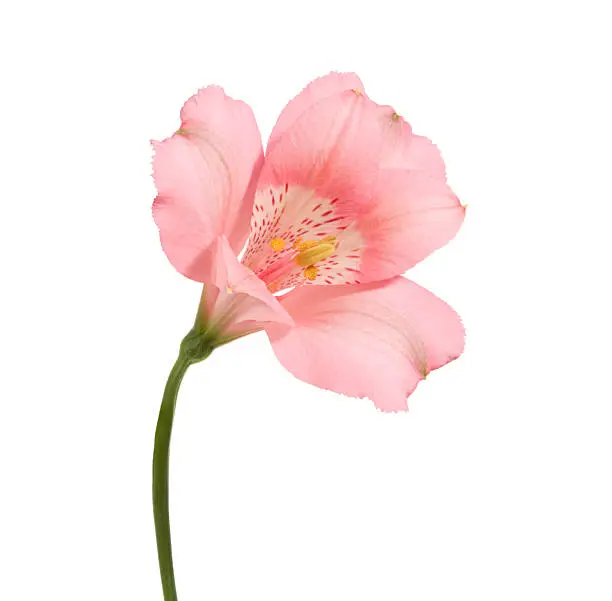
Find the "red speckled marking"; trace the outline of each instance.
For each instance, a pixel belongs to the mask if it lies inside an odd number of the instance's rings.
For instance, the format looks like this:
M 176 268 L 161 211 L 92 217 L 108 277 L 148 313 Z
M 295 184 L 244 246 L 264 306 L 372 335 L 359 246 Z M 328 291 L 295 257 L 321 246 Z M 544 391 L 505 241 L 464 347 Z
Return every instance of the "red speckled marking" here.
M 327 199 L 319 196 L 311 190 L 285 184 L 281 188 L 260 190 L 256 195 L 249 242 L 242 261 L 262 278 L 277 292 L 296 285 L 352 283 L 354 275 L 359 273 L 363 240 L 351 217 L 342 213 L 339 198 Z M 319 240 L 329 236 L 336 236 L 337 250 L 329 257 L 316 263 L 317 274 L 314 280 L 308 280 L 303 273 L 304 269 L 293 262 L 296 252 L 294 245 L 297 240 Z M 278 237 L 285 241 L 285 248 L 275 252 L 269 241 Z M 267 277 L 277 277 L 274 282 L 268 281 Z

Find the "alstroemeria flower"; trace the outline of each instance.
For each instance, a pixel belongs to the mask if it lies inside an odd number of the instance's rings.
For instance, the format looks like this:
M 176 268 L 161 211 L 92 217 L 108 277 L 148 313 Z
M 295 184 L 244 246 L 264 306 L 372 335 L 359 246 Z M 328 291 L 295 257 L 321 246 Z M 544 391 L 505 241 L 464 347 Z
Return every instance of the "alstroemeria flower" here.
M 461 355 L 465 335 L 460 319 L 446 303 L 400 275 L 450 240 L 460 227 L 465 210 L 446 183 L 444 163 L 436 147 L 428 139 L 414 134 L 409 124 L 390 107 L 370 101 L 359 78 L 353 74 L 332 74 L 314 81 L 284 108 L 271 134 L 264 157 L 259 131 L 249 106 L 226 96 L 221 87 L 206 87 L 187 101 L 181 112 L 181 126 L 170 138 L 155 144 L 154 177 L 158 192 L 153 213 L 160 231 L 163 248 L 174 267 L 189 278 L 206 284 L 200 309 L 200 322 L 222 342 L 264 328 L 281 363 L 298 378 L 317 386 L 356 397 L 369 397 L 381 410 L 406 410 L 407 397 L 428 373 Z

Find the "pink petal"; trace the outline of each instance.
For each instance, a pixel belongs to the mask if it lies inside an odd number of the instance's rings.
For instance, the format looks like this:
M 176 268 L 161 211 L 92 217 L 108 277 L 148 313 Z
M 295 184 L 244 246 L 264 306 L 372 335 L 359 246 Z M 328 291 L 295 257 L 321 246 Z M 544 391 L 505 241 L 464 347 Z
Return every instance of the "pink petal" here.
M 274 145 L 267 155 L 258 185 L 251 224 L 251 234 L 244 262 L 276 290 L 305 282 L 326 284 L 338 279 L 337 284 L 347 281 L 337 273 L 337 265 L 357 270 L 361 238 L 358 231 L 347 231 L 359 214 L 372 205 L 372 194 L 378 177 L 381 145 L 384 139 L 385 131 L 378 114 L 378 107 L 359 91 L 346 90 L 318 101 L 303 113 Z M 291 256 L 296 254 L 293 246 L 301 239 L 311 242 L 335 235 L 339 241 L 338 254 L 316 263 L 318 272 L 315 280 L 308 280 L 302 268 L 291 264 Z M 270 245 L 280 236 L 284 252 L 279 252 Z
M 293 320 L 275 296 L 269 292 L 264 283 L 253 272 L 238 261 L 226 238 L 221 237 L 216 240 L 211 249 L 213 258 L 212 281 L 207 283 L 204 300 L 206 307 L 206 319 L 209 329 L 217 329 L 225 336 L 234 336 L 245 332 L 264 328 L 271 323 L 275 323 L 279 329 L 293 325 Z
M 251 235 L 244 262 L 276 290 L 299 283 L 335 283 L 347 282 L 337 272 L 337 265 L 357 270 L 361 238 L 358 231 L 348 231 L 358 215 L 370 206 L 379 171 L 380 148 L 385 132 L 378 115 L 378 107 L 360 92 L 344 90 L 317 102 L 303 113 L 269 151 L 258 184 L 251 227 Z M 303 268 L 290 265 L 293 246 L 300 239 L 307 241 L 320 240 L 329 236 L 335 236 L 339 239 L 338 254 L 317 264 L 318 273 L 315 280 L 307 280 Z M 279 253 L 269 245 L 279 236 L 286 250 Z
M 375 281 L 401 274 L 453 238 L 462 224 L 465 214 L 465 209 L 447 185 L 441 179 L 432 177 L 421 171 L 386 170 L 381 173 L 376 194 L 378 201 L 369 212 L 360 218 L 358 225 L 365 241 L 360 272 L 361 281 Z
M 380 150 L 384 134 L 375 104 L 362 94 L 351 91 L 343 91 L 321 100 L 302 113 L 268 151 L 257 187 L 258 191 L 272 188 L 296 185 L 331 200 L 337 197 L 347 206 L 345 212 L 370 202 L 372 190 L 379 170 Z
M 363 91 L 363 84 L 357 75 L 353 73 L 331 73 L 313 81 L 299 94 L 288 103 L 281 113 L 271 133 L 267 148 L 268 151 L 295 122 L 305 111 L 321 100 L 347 90 L 358 89 Z
M 154 218 L 159 228 L 163 248 L 175 268 L 188 277 L 198 281 L 209 280 L 212 262 L 211 245 L 220 234 L 226 236 L 235 252 L 240 252 L 247 238 L 256 180 L 263 161 L 261 139 L 252 111 L 245 103 L 229 98 L 220 87 L 212 86 L 201 90 L 186 102 L 181 112 L 181 128 L 174 135 L 160 143 L 154 143 L 155 155 L 153 165 L 155 182 L 158 192 L 153 208 Z
M 462 353 L 464 345 L 464 329 L 458 316 L 446 303 L 413 282 L 399 277 L 376 284 L 297 288 L 281 298 L 281 302 L 294 319 L 295 327 L 291 329 L 269 328 L 268 332 L 275 352 L 281 363 L 298 378 L 319 387 L 356 397 L 368 397 L 383 411 L 407 410 L 406 398 L 429 372 L 455 359 Z
M 422 171 L 439 179 L 446 180 L 446 171 L 444 162 L 437 147 L 427 138 L 414 134 L 410 125 L 389 106 L 379 106 L 379 116 L 385 127 L 385 138 L 382 148 L 380 165 L 382 169 L 402 169 Z
M 256 192 L 249 243 L 243 261 L 275 291 L 299 285 L 334 285 L 382 280 L 402 273 L 452 238 L 463 220 L 464 210 L 446 183 L 444 163 L 438 151 L 427 139 L 413 134 L 410 126 L 391 107 L 378 105 L 356 89 L 335 92 L 309 106 L 297 117 L 286 121 L 286 128 L 269 149 Z M 305 243 L 311 244 L 331 238 L 335 246 L 307 267 L 298 261 L 297 248 Z M 330 86 L 312 87 L 322 94 L 349 84 L 340 78 L 330 80 Z

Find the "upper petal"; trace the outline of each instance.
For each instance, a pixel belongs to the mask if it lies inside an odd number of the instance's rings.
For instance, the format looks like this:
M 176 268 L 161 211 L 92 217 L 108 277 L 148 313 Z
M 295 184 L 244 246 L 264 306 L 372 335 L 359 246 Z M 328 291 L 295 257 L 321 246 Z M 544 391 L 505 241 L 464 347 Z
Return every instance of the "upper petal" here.
M 464 345 L 464 329 L 458 316 L 447 304 L 425 289 L 403 278 L 372 284 L 297 288 L 281 298 L 281 302 L 296 323 L 291 330 L 273 327 L 267 330 L 275 352 L 282 364 L 298 378 L 319 387 L 356 397 L 368 397 L 383 411 L 407 410 L 406 398 L 429 372 L 455 359 L 462 353 Z
M 401 274 L 452 238 L 462 223 L 464 209 L 446 183 L 444 163 L 436 147 L 427 139 L 413 134 L 411 126 L 388 106 L 378 105 L 365 96 L 358 88 L 346 90 L 344 80 L 330 80 L 330 87 L 320 86 L 330 94 L 311 104 L 298 116 L 289 121 L 283 133 L 269 149 L 257 188 L 249 244 L 243 260 L 275 290 L 305 284 L 325 285 L 377 281 Z M 333 241 L 319 254 L 313 253 L 314 262 L 310 266 L 298 259 L 296 249 L 304 244 L 313 245 L 318 241 Z
M 345 90 L 318 101 L 304 112 L 269 151 L 258 183 L 249 243 L 244 261 L 276 290 L 302 283 L 326 284 L 353 281 L 360 257 L 360 233 L 351 227 L 359 215 L 371 207 L 379 171 L 380 148 L 385 136 L 384 125 L 379 118 L 377 106 L 359 91 Z M 337 241 L 337 251 L 311 266 L 292 263 L 297 245 L 331 237 Z
M 263 162 L 263 154 L 260 135 L 252 111 L 245 103 L 228 97 L 220 87 L 210 86 L 201 90 L 186 102 L 181 111 L 181 127 L 174 135 L 160 143 L 154 143 L 155 154 L 153 164 L 154 178 L 158 193 L 153 206 L 154 218 L 159 228 L 163 247 L 173 265 L 186 276 L 199 281 L 210 280 L 211 260 L 211 245 L 219 235 L 225 236 L 236 253 L 240 251 L 247 237 L 256 181 Z
M 318 101 L 300 115 L 269 150 L 260 177 L 257 188 L 261 190 L 270 187 L 298 185 L 324 197 L 332 199 L 338 197 L 341 203 L 357 207 L 370 201 L 372 190 L 378 174 L 380 161 L 380 149 L 385 132 L 377 115 L 377 106 L 363 94 L 350 90 L 345 90 Z
M 338 73 L 334 72 L 318 78 L 309 83 L 299 94 L 288 103 L 281 113 L 273 129 L 268 142 L 267 150 L 269 151 L 280 138 L 306 110 L 319 101 L 344 91 L 354 89 L 363 90 L 363 84 L 357 75 L 353 73 Z
M 438 179 L 446 180 L 446 172 L 445 165 L 439 150 L 430 140 L 422 136 L 414 134 L 409 123 L 398 114 L 389 106 L 378 106 L 379 116 L 385 130 L 385 137 L 381 150 L 380 165 L 381 169 L 398 169 L 422 171 Z

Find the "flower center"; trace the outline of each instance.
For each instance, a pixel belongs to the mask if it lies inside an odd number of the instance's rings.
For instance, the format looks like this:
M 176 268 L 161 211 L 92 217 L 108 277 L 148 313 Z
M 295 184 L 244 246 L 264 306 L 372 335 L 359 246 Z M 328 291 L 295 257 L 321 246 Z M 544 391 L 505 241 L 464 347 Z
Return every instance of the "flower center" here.
M 319 240 L 307 240 L 297 239 L 287 253 L 284 253 L 266 269 L 258 275 L 268 284 L 269 288 L 274 289 L 278 280 L 293 269 L 293 264 L 305 268 L 302 274 L 306 279 L 311 281 L 315 280 L 319 272 L 315 264 L 328 258 L 337 250 L 338 244 L 336 237 L 331 235 Z M 270 240 L 270 247 L 277 253 L 282 253 L 287 247 L 286 240 L 277 237 Z
M 354 213 L 336 197 L 328 198 L 317 194 L 314 190 L 287 184 L 258 190 L 255 197 L 249 242 L 242 259 L 243 263 L 265 282 L 271 291 L 278 291 L 304 284 L 342 284 L 358 282 L 363 244 L 363 236 L 356 226 Z

